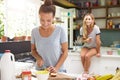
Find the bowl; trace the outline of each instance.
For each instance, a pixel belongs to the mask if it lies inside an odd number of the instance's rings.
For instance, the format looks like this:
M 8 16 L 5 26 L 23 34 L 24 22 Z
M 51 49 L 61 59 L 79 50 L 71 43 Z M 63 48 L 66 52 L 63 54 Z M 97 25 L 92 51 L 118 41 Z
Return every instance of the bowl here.
M 107 51 L 108 56 L 109 55 L 112 55 L 113 53 L 113 51 Z
M 45 70 L 39 70 L 41 71 L 36 71 L 36 76 L 38 80 L 48 80 L 49 76 L 49 71 Z

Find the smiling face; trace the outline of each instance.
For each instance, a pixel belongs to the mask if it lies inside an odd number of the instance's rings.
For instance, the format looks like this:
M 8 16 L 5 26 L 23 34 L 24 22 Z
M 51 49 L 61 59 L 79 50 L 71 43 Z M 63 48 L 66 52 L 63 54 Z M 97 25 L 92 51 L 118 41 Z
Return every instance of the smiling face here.
M 90 15 L 86 15 L 88 16 L 85 16 L 84 20 L 87 26 L 91 26 L 89 25 L 93 24 L 93 20 L 91 16 Z
M 47 29 L 51 26 L 54 19 L 53 13 L 47 13 L 41 12 L 39 16 L 40 16 L 40 21 L 42 28 Z

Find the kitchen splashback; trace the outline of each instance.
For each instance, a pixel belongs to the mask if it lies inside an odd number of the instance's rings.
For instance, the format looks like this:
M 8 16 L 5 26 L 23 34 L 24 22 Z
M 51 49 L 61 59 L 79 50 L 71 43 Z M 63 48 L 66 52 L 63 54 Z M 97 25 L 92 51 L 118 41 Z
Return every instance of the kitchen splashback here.
M 114 41 L 120 41 L 120 35 L 119 37 L 120 33 L 120 30 L 101 30 L 101 34 L 102 46 L 108 46 L 112 45 Z

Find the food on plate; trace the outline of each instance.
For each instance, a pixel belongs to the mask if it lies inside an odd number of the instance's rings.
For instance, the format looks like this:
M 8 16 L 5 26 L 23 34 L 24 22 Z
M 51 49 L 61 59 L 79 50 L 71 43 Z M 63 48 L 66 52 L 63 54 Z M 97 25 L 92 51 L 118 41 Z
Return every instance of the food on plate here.
M 57 73 L 50 73 L 51 78 L 52 77 L 56 77 L 57 75 Z

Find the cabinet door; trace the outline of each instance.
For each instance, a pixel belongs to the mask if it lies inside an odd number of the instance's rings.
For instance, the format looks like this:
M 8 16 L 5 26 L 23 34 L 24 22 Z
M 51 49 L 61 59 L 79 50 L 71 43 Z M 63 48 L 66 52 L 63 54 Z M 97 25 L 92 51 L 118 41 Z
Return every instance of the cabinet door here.
M 75 54 L 77 53 L 72 53 L 73 55 L 69 55 L 67 58 L 66 62 L 65 63 L 65 67 L 67 71 L 67 73 L 80 74 L 84 72 L 84 70 L 81 62 L 80 55 L 74 55 Z M 99 74 L 100 72 L 100 58 L 98 58 L 94 56 L 94 57 L 91 58 L 91 63 L 89 71 L 91 75 L 91 73 L 94 74 Z
M 83 72 L 83 69 L 82 64 L 80 58 L 80 56 L 78 55 L 69 55 L 65 63 L 65 66 L 67 70 L 67 73 L 79 74 Z
M 90 74 L 100 74 L 100 61 L 101 59 L 95 56 L 94 55 L 91 59 L 91 63 L 89 71 Z
M 99 71 L 100 69 L 100 74 L 109 74 L 107 73 L 115 74 L 116 72 L 116 68 L 119 67 L 120 67 L 120 63 L 119 60 L 120 62 L 119 58 L 114 57 L 116 58 L 106 57 L 101 57 L 100 66 Z

